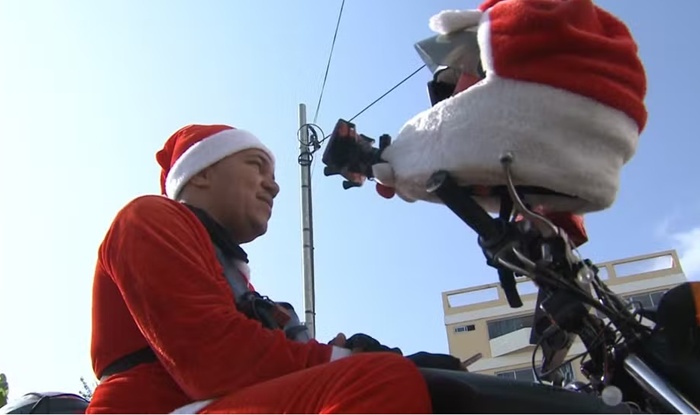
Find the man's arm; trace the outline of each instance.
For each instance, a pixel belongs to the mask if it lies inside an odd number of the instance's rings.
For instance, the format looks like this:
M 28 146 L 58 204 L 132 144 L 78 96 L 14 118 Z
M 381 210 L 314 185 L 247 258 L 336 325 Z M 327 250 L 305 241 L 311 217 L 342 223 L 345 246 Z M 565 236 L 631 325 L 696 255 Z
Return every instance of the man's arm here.
M 266 330 L 259 322 L 249 319 L 236 309 L 232 292 L 220 273 L 207 234 L 194 215 L 174 202 L 161 197 L 147 196 L 135 200 L 118 214 L 100 250 L 100 260 L 118 287 L 138 327 L 165 367 L 184 391 L 194 400 L 216 397 L 235 389 L 326 362 L 336 355 L 346 355 L 346 351 L 313 341 L 303 344 L 287 340 L 282 330 Z

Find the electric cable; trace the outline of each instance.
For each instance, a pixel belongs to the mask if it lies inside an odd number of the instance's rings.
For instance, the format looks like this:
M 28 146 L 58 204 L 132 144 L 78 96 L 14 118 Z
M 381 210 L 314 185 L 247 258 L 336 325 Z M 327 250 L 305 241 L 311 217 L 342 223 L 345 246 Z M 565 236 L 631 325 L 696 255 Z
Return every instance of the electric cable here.
M 423 64 L 415 70 L 377 98 L 361 110 L 351 118 L 347 121 L 351 122 L 384 98 L 385 97 L 418 73 L 421 70 L 427 66 Z M 312 151 L 314 152 L 319 149 L 321 144 L 329 138 L 331 134 L 326 135 L 324 134 L 322 139 L 315 144 L 316 150 Z M 315 163 L 312 163 L 311 177 L 313 177 L 313 172 L 315 167 Z M 315 123 L 311 123 L 301 127 L 302 128 L 316 125 Z M 309 143 L 313 145 L 315 143 Z
M 326 84 L 329 72 L 331 62 L 339 28 L 344 8 L 345 0 L 342 1 L 332 41 L 329 55 L 326 67 L 321 89 L 313 120 L 314 125 L 316 123 L 319 113 Z

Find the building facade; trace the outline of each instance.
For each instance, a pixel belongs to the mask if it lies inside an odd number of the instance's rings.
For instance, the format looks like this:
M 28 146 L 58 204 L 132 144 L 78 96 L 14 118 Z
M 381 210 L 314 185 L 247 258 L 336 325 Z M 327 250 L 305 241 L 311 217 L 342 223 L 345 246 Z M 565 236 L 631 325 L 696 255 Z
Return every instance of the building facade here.
M 464 360 L 481 353 L 481 358 L 468 367 L 471 372 L 507 377 L 528 381 L 535 381 L 532 362 L 535 346 L 530 344 L 530 336 L 536 300 L 536 288 L 531 281 L 524 279 L 518 281 L 518 288 L 524 305 L 518 309 L 510 307 L 498 283 L 451 291 L 442 293 L 445 323 L 450 353 Z M 675 250 L 645 255 L 598 264 L 600 278 L 616 294 L 647 307 L 655 307 L 663 293 L 679 284 L 687 281 Z M 581 380 L 580 359 L 564 367 L 570 378 Z M 580 354 L 586 349 L 578 338 L 570 349 L 567 359 Z M 541 364 L 541 353 L 535 356 L 536 368 Z

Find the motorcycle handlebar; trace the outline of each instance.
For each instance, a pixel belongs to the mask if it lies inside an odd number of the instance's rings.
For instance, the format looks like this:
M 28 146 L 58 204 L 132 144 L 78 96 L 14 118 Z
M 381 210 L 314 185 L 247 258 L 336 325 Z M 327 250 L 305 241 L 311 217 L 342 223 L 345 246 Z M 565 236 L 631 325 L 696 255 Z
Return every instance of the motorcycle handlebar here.
M 446 206 L 451 210 L 471 228 L 477 233 L 486 245 L 491 241 L 499 239 L 503 234 L 503 227 L 500 221 L 493 218 L 471 197 L 464 195 L 464 189 L 460 188 L 453 178 L 445 171 L 438 171 L 431 176 L 427 184 L 427 191 L 434 194 L 443 201 Z

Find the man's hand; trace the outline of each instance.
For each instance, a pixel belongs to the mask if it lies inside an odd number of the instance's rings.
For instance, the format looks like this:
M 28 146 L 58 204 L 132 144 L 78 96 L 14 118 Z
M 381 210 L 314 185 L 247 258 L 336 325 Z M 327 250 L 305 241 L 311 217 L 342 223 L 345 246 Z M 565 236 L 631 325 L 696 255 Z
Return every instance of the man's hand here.
M 328 344 L 334 346 L 339 347 L 343 347 L 344 349 L 347 340 L 345 335 L 342 333 L 338 333 L 335 338 L 328 342 Z
M 383 345 L 373 338 L 367 335 L 359 333 L 352 336 L 348 339 L 343 333 L 338 333 L 335 338 L 328 342 L 329 345 L 350 349 L 353 354 L 367 352 L 390 352 L 402 354 L 400 349 L 396 348 L 391 348 Z
M 343 333 L 338 333 L 335 338 L 328 342 L 329 345 L 350 349 L 353 354 L 369 352 L 390 352 L 402 354 L 401 350 L 397 348 L 390 348 L 380 343 L 375 339 L 365 334 L 356 334 L 347 339 Z M 405 357 L 419 367 L 463 371 L 467 371 L 465 365 L 457 358 L 451 355 L 419 352 Z
M 333 346 L 350 349 L 352 354 L 361 353 L 367 351 L 363 347 L 357 346 L 353 340 L 349 343 L 344 333 L 338 333 L 335 338 L 328 342 L 328 344 Z
M 372 352 L 390 352 L 400 354 L 402 354 L 401 350 L 397 348 L 391 348 L 381 344 L 375 339 L 367 335 L 361 333 L 357 333 L 346 340 L 345 347 L 351 349 L 353 353 Z
M 453 356 L 444 354 L 438 354 L 423 352 L 419 352 L 412 355 L 406 356 L 409 360 L 413 361 L 416 366 L 423 368 L 429 368 L 462 371 L 467 371 L 465 365 L 457 358 Z

